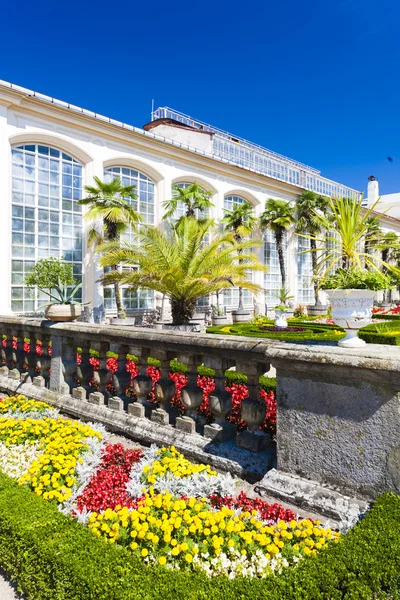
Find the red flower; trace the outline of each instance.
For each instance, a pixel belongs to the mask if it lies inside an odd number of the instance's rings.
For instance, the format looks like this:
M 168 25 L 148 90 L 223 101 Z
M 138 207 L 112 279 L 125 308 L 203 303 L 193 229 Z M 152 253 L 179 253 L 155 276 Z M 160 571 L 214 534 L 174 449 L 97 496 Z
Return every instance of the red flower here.
M 236 497 L 231 497 L 227 496 L 223 497 L 213 494 L 210 496 L 210 500 L 213 507 L 220 508 L 223 506 L 230 508 L 238 508 L 250 512 L 253 510 L 257 510 L 261 519 L 273 523 L 279 520 L 289 521 L 296 518 L 296 514 L 289 509 L 285 509 L 282 505 L 277 503 L 271 504 L 258 498 L 249 498 L 243 491 Z
M 99 358 L 95 357 L 90 357 L 89 360 L 89 362 L 93 367 L 95 371 L 99 370 L 100 365 L 100 361 Z
M 142 450 L 126 450 L 121 443 L 120 444 L 107 445 L 103 453 L 101 464 L 98 470 L 92 477 L 84 492 L 77 498 L 77 508 L 79 512 L 85 507 L 90 511 L 100 511 L 108 508 L 115 509 L 116 505 L 126 506 L 133 509 L 137 507 L 138 499 L 133 501 L 126 490 L 126 485 L 128 481 L 132 465 L 140 460 L 142 456 Z

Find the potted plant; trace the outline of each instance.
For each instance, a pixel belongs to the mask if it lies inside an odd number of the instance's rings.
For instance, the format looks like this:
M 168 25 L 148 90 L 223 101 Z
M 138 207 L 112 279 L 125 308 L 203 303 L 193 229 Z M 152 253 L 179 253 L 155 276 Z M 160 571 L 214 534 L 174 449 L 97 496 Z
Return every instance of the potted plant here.
M 223 325 L 228 323 L 228 317 L 223 306 L 220 305 L 219 298 L 219 294 L 217 291 L 217 303 L 216 305 L 212 305 L 212 316 L 211 314 L 212 325 L 215 326 Z
M 379 271 L 370 271 L 354 268 L 347 270 L 340 268 L 332 275 L 325 278 L 321 285 L 322 289 L 326 290 L 330 300 L 332 317 L 336 324 L 344 328 L 346 332 L 346 337 L 337 342 L 340 347 L 362 347 L 367 343 L 356 335 L 358 330 L 371 323 L 373 302 L 377 291 L 390 288 L 390 283 L 387 277 Z
M 324 228 L 329 233 L 322 239 L 314 238 L 325 245 L 328 241 L 330 246 L 316 249 L 320 254 L 317 264 L 318 270 L 322 272 L 319 268 L 322 264 L 324 268 L 318 286 L 326 291 L 331 303 L 332 319 L 346 330 L 346 337 L 338 342 L 339 346 L 350 348 L 364 346 L 365 342 L 357 337 L 357 331 L 371 322 L 373 302 L 377 290 L 390 289 L 390 281 L 387 273 L 399 270 L 365 250 L 364 239 L 368 237 L 370 245 L 382 242 L 382 233 L 377 233 L 376 237 L 371 235 L 369 223 L 377 202 L 368 209 L 364 209 L 359 202 L 350 198 L 329 199 L 330 214 L 326 217 L 320 217 Z M 386 272 L 381 271 L 382 266 Z
M 73 275 L 73 266 L 65 261 L 51 257 L 52 258 L 42 259 L 37 262 L 31 272 L 26 275 L 25 280 L 25 284 L 30 288 L 35 288 L 47 295 L 51 301 L 45 305 L 45 316 L 50 320 L 57 322 L 73 321 L 81 315 L 81 303 L 74 300 L 78 290 L 82 287 L 82 283 L 77 283 Z
M 275 326 L 278 327 L 284 328 L 288 326 L 287 319 L 288 316 L 293 315 L 293 311 L 292 307 L 287 303 L 294 298 L 290 293 L 289 288 L 282 287 L 279 292 L 278 296 L 281 304 L 274 306 L 276 319 L 275 322 Z

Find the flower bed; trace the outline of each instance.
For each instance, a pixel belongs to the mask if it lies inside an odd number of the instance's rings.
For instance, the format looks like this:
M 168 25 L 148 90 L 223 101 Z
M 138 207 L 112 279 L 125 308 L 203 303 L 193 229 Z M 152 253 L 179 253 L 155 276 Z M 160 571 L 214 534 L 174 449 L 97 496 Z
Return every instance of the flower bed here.
M 317 323 L 314 321 L 307 321 L 299 319 L 288 319 L 289 328 L 274 328 L 274 321 L 265 319 L 262 321 L 243 323 L 239 323 L 227 326 L 214 326 L 207 329 L 207 333 L 230 335 L 235 335 L 286 340 L 295 342 L 310 341 L 319 341 L 323 342 L 330 341 L 338 341 L 345 335 L 343 329 L 336 325 L 328 323 Z
M 126 450 L 121 444 L 107 445 L 102 427 L 61 418 L 45 403 L 28 400 L 22 395 L 0 401 L 0 468 L 36 494 L 56 504 L 61 512 L 71 515 L 107 542 L 127 548 L 145 563 L 151 565 L 157 564 L 176 570 L 202 571 L 208 576 L 224 575 L 231 579 L 238 576 L 261 577 L 280 572 L 285 568 L 316 554 L 332 541 L 339 539 L 339 534 L 309 519 L 298 520 L 295 515 L 278 504 L 271 505 L 259 499 L 250 499 L 243 493 L 236 496 L 237 485 L 231 476 L 219 474 L 209 466 L 191 463 L 173 447 Z

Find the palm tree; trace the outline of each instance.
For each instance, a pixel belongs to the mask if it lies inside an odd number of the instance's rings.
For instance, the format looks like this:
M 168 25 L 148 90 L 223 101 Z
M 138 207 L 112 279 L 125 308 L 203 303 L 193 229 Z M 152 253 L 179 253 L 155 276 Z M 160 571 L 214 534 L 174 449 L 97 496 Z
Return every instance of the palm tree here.
M 283 248 L 283 240 L 285 232 L 295 223 L 295 207 L 290 203 L 284 200 L 269 198 L 266 202 L 264 211 L 260 217 L 260 225 L 263 230 L 268 228 L 273 232 L 277 248 L 281 277 L 282 287 L 286 289 L 286 276 L 284 255 Z
M 163 202 L 163 206 L 165 209 L 165 213 L 162 219 L 167 219 L 172 218 L 177 211 L 180 204 L 182 204 L 185 208 L 185 217 L 196 217 L 196 212 L 205 213 L 207 209 L 214 206 L 210 199 L 211 193 L 205 190 L 198 183 L 194 183 L 186 187 L 182 187 L 177 184 L 173 186 L 173 193 L 172 198 Z
M 366 230 L 364 238 L 364 250 L 365 254 L 373 254 L 373 250 L 377 245 L 382 235 L 382 231 L 380 225 L 379 219 L 375 216 L 369 216 L 366 220 Z M 369 269 L 369 265 L 365 265 L 367 269 Z
M 243 242 L 245 238 L 251 236 L 257 225 L 257 218 L 254 216 L 252 203 L 246 201 L 242 203 L 235 203 L 232 210 L 224 209 L 225 215 L 221 222 L 225 225 L 225 231 L 232 231 L 235 242 L 239 245 Z M 239 302 L 238 311 L 244 311 L 243 300 L 243 291 L 242 287 L 239 287 Z M 238 251 L 239 257 L 243 251 L 240 248 Z M 238 262 L 241 262 L 240 257 Z
M 252 253 L 241 254 L 242 261 L 239 265 L 238 253 L 255 244 L 252 242 L 236 243 L 232 234 L 217 234 L 208 245 L 204 245 L 204 239 L 209 233 L 213 223 L 209 220 L 200 222 L 192 218 L 183 218 L 178 225 L 171 230 L 164 231 L 152 226 L 144 226 L 138 234 L 138 244 L 122 244 L 108 243 L 102 248 L 106 251 L 101 260 L 102 266 L 110 266 L 122 263 L 136 267 L 134 272 L 121 272 L 115 271 L 104 275 L 103 282 L 110 283 L 117 281 L 134 289 L 140 287 L 154 290 L 166 295 L 170 299 L 173 324 L 187 324 L 194 314 L 196 300 L 205 295 L 219 291 L 230 285 L 242 287 L 256 293 L 260 291 L 260 286 L 246 280 L 246 271 L 251 270 L 265 271 L 264 267 Z
M 313 251 L 311 255 L 312 261 L 312 268 L 314 277 L 313 283 L 314 287 L 315 305 L 320 305 L 318 290 L 318 282 L 315 278 L 317 274 L 317 266 L 316 243 L 315 236 L 322 233 L 321 215 L 325 215 L 328 208 L 328 198 L 311 191 L 305 190 L 298 198 L 296 204 L 297 219 L 296 230 L 297 233 L 306 233 L 311 235 L 310 242 L 310 247 Z
M 138 223 L 142 221 L 140 214 L 132 208 L 130 201 L 136 200 L 135 185 L 123 186 L 121 178 L 117 177 L 109 182 L 104 182 L 94 175 L 95 186 L 85 186 L 85 190 L 89 195 L 78 203 L 90 207 L 84 218 L 93 225 L 89 232 L 88 243 L 98 249 L 102 243 L 107 242 L 119 243 L 120 237 L 130 226 L 135 230 Z M 120 286 L 117 279 L 114 283 L 114 287 L 118 318 L 125 318 L 126 315 L 122 305 Z M 111 268 L 116 272 L 118 268 L 116 263 Z
M 393 231 L 389 231 L 382 235 L 379 241 L 376 245 L 381 252 L 382 266 L 382 271 L 386 276 L 388 272 L 388 268 L 386 265 L 393 260 L 396 260 L 399 241 L 398 236 Z M 391 301 L 391 290 L 385 290 L 383 292 L 383 302 Z M 389 295 L 387 292 L 389 291 Z

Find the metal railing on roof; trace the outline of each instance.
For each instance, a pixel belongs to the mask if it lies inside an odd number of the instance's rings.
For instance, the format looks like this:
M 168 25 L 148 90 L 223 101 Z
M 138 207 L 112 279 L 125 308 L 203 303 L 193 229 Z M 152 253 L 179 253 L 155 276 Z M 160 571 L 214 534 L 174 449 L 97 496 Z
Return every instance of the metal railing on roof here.
M 170 118 L 201 131 L 213 133 L 212 144 L 212 158 L 218 158 L 241 167 L 300 187 L 314 191 L 320 194 L 333 197 L 342 196 L 351 197 L 359 200 L 361 196 L 360 192 L 321 176 L 318 170 L 274 152 L 210 125 L 192 118 L 169 107 L 159 107 L 152 114 L 152 119 Z

